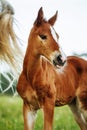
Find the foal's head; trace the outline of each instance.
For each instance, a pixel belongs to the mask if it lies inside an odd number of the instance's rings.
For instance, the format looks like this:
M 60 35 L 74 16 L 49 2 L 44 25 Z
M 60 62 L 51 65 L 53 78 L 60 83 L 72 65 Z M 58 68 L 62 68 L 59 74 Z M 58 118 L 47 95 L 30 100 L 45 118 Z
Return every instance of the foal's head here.
M 39 56 L 43 55 L 45 57 L 50 61 L 56 66 L 63 66 L 66 60 L 66 58 L 63 52 L 62 52 L 60 47 L 58 43 L 59 36 L 58 35 L 54 29 L 53 26 L 57 18 L 57 11 L 56 14 L 52 17 L 48 20 L 48 21 L 44 19 L 42 7 L 41 7 L 39 11 L 38 10 L 38 15 L 34 23 L 34 25 L 31 31 L 29 39 L 29 43 L 30 43 L 29 45 L 31 46 L 32 50 L 35 54 L 35 55 Z

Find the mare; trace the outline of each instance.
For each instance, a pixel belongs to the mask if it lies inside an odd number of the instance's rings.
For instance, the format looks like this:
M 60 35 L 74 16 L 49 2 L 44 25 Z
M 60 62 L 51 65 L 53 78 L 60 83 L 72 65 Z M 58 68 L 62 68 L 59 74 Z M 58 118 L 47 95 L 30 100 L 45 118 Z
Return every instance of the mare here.
M 81 129 L 82 130 L 87 130 L 87 62 L 83 59 L 73 56 L 66 57 L 62 51 L 58 43 L 58 39 L 59 37 L 55 30 L 54 29 L 53 25 L 54 25 L 57 18 L 57 13 L 48 20 L 45 20 L 44 17 L 42 8 L 40 8 L 36 19 L 31 30 L 28 41 L 28 45 L 24 59 L 23 65 L 23 69 L 20 75 L 17 86 L 17 90 L 20 96 L 22 97 L 23 101 L 23 106 L 24 126 L 24 130 L 33 130 L 34 128 L 34 123 L 36 118 L 36 114 L 37 110 L 41 108 L 43 109 L 44 117 L 44 130 L 52 130 L 53 123 L 54 109 L 55 106 L 62 106 L 68 104 L 71 109 L 75 117 L 76 121 Z
M 0 62 L 3 61 L 5 61 L 11 68 L 12 66 L 13 71 L 14 69 L 16 73 L 19 73 L 20 68 L 19 70 L 20 67 L 21 69 L 20 65 L 21 67 L 20 63 L 22 59 L 23 55 L 20 48 L 18 44 L 18 40 L 16 39 L 18 39 L 15 33 L 14 28 L 14 15 L 15 13 L 13 8 L 9 2 L 5 0 L 0 0 Z

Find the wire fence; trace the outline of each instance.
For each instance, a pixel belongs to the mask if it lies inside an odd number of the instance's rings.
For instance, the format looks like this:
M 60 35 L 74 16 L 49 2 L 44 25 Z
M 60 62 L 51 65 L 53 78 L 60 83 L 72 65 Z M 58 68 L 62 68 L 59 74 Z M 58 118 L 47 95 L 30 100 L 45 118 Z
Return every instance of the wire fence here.
M 14 74 L 10 68 L 9 70 L 9 67 L 5 64 L 6 65 L 0 64 L 0 94 L 7 94 L 15 96 L 17 95 L 16 87 L 18 78 L 18 74 L 17 76 L 15 73 Z
M 3 73 L 5 74 L 1 73 L 0 74 L 0 93 L 2 94 L 6 94 L 15 95 L 13 96 L 17 95 L 16 89 L 17 79 L 10 73 Z

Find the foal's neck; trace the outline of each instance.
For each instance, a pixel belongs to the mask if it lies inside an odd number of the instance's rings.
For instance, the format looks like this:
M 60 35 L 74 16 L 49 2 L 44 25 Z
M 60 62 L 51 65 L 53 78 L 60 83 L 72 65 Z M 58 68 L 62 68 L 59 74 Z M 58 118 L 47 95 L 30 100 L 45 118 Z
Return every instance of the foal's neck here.
M 29 72 L 27 73 L 30 74 L 31 73 L 33 68 L 35 68 L 35 67 L 38 62 L 40 58 L 40 55 L 39 55 L 33 51 L 33 49 L 29 46 L 28 46 L 24 60 L 24 65 L 23 65 L 25 73 Z

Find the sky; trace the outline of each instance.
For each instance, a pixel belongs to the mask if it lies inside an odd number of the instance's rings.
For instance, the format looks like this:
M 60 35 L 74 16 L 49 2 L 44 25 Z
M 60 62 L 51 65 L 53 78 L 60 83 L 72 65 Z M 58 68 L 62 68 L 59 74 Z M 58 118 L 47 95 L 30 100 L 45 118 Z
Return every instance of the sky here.
M 59 43 L 61 46 L 66 55 L 72 55 L 74 51 L 74 53 L 82 53 L 87 52 L 87 0 L 9 0 L 9 1 L 12 5 L 15 11 L 15 16 L 17 27 L 15 27 L 15 30 L 18 36 L 23 42 L 22 41 L 23 47 L 23 49 L 26 50 L 27 42 L 30 30 L 32 27 L 35 19 L 36 19 L 38 11 L 41 8 L 39 7 L 43 7 L 44 15 L 46 19 L 48 19 L 55 14 L 55 13 L 58 9 L 58 18 L 54 27 L 56 31 L 59 35 L 60 36 L 59 41 Z

